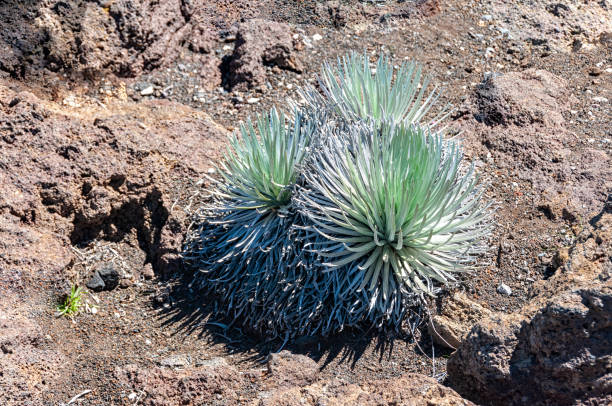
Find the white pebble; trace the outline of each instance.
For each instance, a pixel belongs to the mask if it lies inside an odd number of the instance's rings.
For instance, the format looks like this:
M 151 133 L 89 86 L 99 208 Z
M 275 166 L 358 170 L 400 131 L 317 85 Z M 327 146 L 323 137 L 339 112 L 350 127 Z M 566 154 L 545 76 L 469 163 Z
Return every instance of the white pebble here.
M 607 103 L 608 101 L 608 99 L 604 97 L 598 96 L 594 97 L 593 96 L 592 100 L 599 103 Z
M 141 90 L 140 94 L 143 96 L 146 96 L 151 95 L 154 93 L 154 89 L 151 85 Z
M 512 290 L 510 287 L 503 283 L 502 283 L 498 286 L 497 291 L 498 293 L 506 295 L 510 295 L 512 294 Z
M 248 99 L 247 98 L 247 103 L 250 104 L 254 104 L 258 102 L 259 102 L 260 99 L 258 98 L 252 97 Z
M 136 394 L 138 393 L 133 392 L 128 395 L 128 400 L 133 401 L 135 401 L 136 400 L 138 395 Z
M 319 34 L 317 33 L 312 36 L 312 40 L 316 42 L 317 41 L 321 40 L 323 37 Z

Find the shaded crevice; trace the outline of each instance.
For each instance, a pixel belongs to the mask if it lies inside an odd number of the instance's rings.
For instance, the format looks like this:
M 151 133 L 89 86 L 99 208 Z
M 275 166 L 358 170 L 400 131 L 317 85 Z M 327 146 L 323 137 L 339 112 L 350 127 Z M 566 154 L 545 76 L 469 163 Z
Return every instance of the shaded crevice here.
M 70 242 L 76 246 L 82 245 L 94 240 L 103 240 L 111 242 L 121 242 L 129 236 L 135 234 L 139 247 L 146 255 L 146 262 L 152 264 L 155 272 L 159 256 L 162 231 L 170 215 L 163 204 L 161 191 L 154 189 L 143 197 L 135 197 L 128 200 L 120 206 L 112 210 L 109 215 L 100 218 L 88 219 L 80 212 L 76 213 L 73 222 L 73 229 L 70 235 Z

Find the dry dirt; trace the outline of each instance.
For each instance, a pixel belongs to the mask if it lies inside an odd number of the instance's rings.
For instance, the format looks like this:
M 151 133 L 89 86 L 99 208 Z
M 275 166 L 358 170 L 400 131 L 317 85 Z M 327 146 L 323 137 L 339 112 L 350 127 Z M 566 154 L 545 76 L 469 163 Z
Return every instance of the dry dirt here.
M 461 390 L 466 399 L 491 399 L 472 395 L 462 385 L 446 380 L 446 362 L 452 350 L 433 343 L 424 321 L 418 329 L 384 337 L 364 328 L 345 331 L 331 338 L 304 337 L 290 343 L 251 336 L 238 327 L 222 328 L 229 321 L 209 319 L 211 300 L 190 289 L 190 272 L 182 267 L 178 252 L 191 214 L 211 184 L 205 177 L 222 157 L 227 134 L 248 116 L 297 97 L 296 88 L 313 79 L 321 63 L 353 50 L 375 56 L 383 51 L 397 61 L 415 58 L 443 89 L 441 104 L 451 102 L 456 108 L 448 125 L 464 138 L 466 155 L 489 185 L 487 197 L 496 202 L 495 229 L 473 275 L 466 276 L 458 290 L 487 310 L 509 314 L 524 307 L 534 286 L 545 284 L 555 270 L 555 252 L 573 245 L 592 219 L 610 208 L 612 196 L 612 5 L 609 1 L 517 2 L 446 1 L 286 1 L 128 0 L 10 1 L 0 3 L 0 403 L 10 405 L 60 405 L 89 389 L 75 404 L 107 405 L 250 404 L 342 404 L 394 404 L 470 404 L 440 382 Z M 55 308 L 72 283 L 84 286 L 97 268 L 111 265 L 121 276 L 120 286 L 112 291 L 86 292 L 87 309 L 73 319 L 56 317 Z M 293 361 L 291 372 L 274 371 L 267 359 L 282 349 L 307 356 Z M 452 293 L 445 291 L 430 309 L 441 313 Z M 420 395 L 399 390 L 408 385 L 423 389 Z M 497 292 L 501 282 L 512 288 L 510 296 Z

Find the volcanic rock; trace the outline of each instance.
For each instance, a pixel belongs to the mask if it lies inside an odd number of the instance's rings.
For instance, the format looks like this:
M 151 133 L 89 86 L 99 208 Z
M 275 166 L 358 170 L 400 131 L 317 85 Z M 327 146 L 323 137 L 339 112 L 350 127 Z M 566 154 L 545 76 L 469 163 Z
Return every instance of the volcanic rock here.
M 265 76 L 265 65 L 274 66 L 284 69 L 301 72 L 303 68 L 300 60 L 295 52 L 291 29 L 287 24 L 257 19 L 253 19 L 239 25 L 235 48 L 229 66 L 229 77 L 232 87 L 247 88 L 256 87 L 264 82 Z
M 540 405 L 549 404 L 564 405 L 609 404 L 612 400 L 612 382 L 609 377 L 612 359 L 612 214 L 604 211 L 594 219 L 592 231 L 565 254 L 557 255 L 557 261 L 566 260 L 550 279 L 537 284 L 527 305 L 518 313 L 505 315 L 497 313 L 477 324 L 449 360 L 447 368 L 451 383 L 461 394 L 479 403 L 498 405 L 517 405 L 521 404 Z

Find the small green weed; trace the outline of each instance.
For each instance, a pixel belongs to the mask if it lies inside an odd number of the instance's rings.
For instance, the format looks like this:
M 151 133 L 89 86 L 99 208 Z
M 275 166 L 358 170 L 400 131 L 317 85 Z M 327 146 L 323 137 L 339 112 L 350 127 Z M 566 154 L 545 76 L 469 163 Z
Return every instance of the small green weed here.
M 72 317 L 79 313 L 80 309 L 83 304 L 82 297 L 83 289 L 74 284 L 71 288 L 70 292 L 65 298 L 64 302 L 57 307 L 58 313 L 58 317 L 65 316 Z

